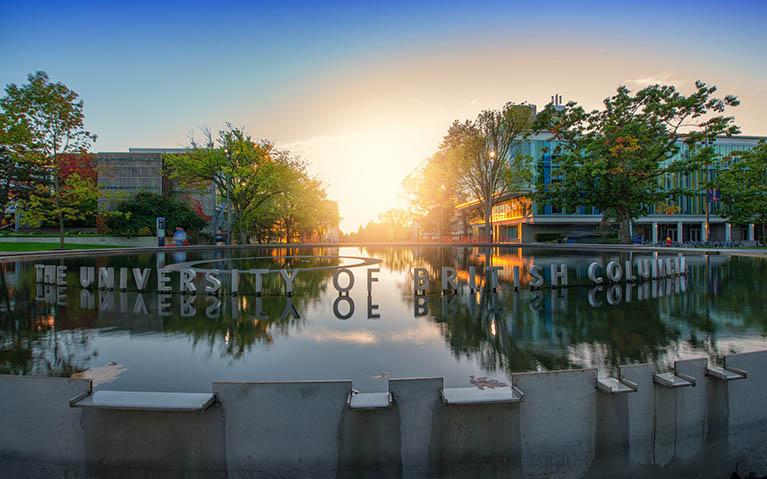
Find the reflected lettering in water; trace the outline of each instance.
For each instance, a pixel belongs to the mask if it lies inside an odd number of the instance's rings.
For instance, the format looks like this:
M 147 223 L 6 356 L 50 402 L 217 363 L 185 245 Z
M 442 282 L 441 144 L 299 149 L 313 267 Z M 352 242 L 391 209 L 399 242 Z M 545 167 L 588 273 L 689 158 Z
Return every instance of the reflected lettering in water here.
M 369 379 L 384 371 L 396 377 L 444 376 L 448 385 L 469 386 L 471 376 L 507 382 L 510 372 L 597 366 L 610 372 L 622 364 L 653 362 L 666 369 L 678 358 L 704 355 L 717 362 L 723 354 L 767 347 L 767 295 L 762 280 L 767 272 L 764 260 L 721 256 L 689 256 L 686 277 L 611 284 L 618 271 L 613 267 L 589 271 L 590 263 L 623 265 L 638 258 L 630 254 L 543 250 L 412 247 L 408 248 L 267 249 L 189 252 L 181 259 L 166 253 L 49 261 L 67 267 L 66 286 L 60 286 L 56 268 L 54 284 L 37 284 L 34 264 L 4 261 L 0 278 L 0 373 L 67 376 L 115 361 L 126 368 L 109 388 L 153 388 L 157 390 L 208 390 L 211 380 L 323 379 L 350 378 L 360 390 L 385 390 L 386 385 Z M 203 260 L 210 269 L 268 270 L 297 269 L 291 297 L 286 295 L 285 278 L 278 273 L 263 274 L 260 296 L 248 293 L 256 290 L 254 274 L 239 275 L 239 296 L 206 294 L 204 282 L 198 283 L 195 294 L 177 294 L 178 281 L 174 275 L 171 292 L 159 290 L 155 273 L 145 278 L 143 291 L 120 292 L 120 268 L 154 269 Z M 99 282 L 98 267 L 114 267 L 117 291 L 81 288 L 80 266 L 95 267 L 93 281 Z M 344 256 L 369 256 L 383 261 L 376 266 L 343 273 Z M 413 268 L 424 268 L 430 285 L 422 294 L 414 295 Z M 566 263 L 568 287 L 548 288 Z M 545 289 L 534 290 L 538 275 Z M 605 280 L 593 285 L 596 272 Z M 224 287 L 231 278 L 222 276 Z

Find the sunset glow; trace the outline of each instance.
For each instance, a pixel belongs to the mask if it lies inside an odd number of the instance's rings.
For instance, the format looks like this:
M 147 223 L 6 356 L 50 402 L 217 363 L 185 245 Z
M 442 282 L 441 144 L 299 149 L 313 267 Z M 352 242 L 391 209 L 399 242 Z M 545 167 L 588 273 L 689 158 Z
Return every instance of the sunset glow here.
M 89 125 L 99 138 L 93 148 L 98 151 L 120 151 L 132 146 L 185 146 L 188 134 L 203 125 L 218 129 L 228 120 L 301 155 L 310 165 L 310 170 L 324 180 L 330 198 L 339 202 L 342 230 L 350 232 L 390 208 L 402 205 L 401 180 L 435 151 L 452 120 L 472 118 L 482 109 L 497 108 L 509 100 L 545 105 L 553 93 L 593 108 L 620 83 L 635 89 L 653 83 L 672 83 L 683 89 L 698 79 L 718 85 L 721 92 L 735 94 L 742 100 L 735 117 L 744 134 L 765 135 L 767 128 L 757 115 L 767 109 L 767 68 L 759 55 L 767 39 L 759 20 L 766 10 L 762 2 L 745 2 L 738 7 L 710 2 L 632 4 L 547 2 L 545 10 L 538 5 L 433 6 L 363 7 L 305 5 L 300 11 L 277 5 L 235 5 L 221 12 L 206 4 L 180 10 L 150 5 L 93 8 L 86 1 L 66 5 L 82 14 L 71 14 L 66 36 L 61 34 L 56 9 L 21 4 L 5 7 L 0 46 L 0 74 L 5 82 L 20 82 L 28 72 L 43 68 L 78 91 L 84 100 Z M 227 20 L 209 31 L 189 27 L 202 17 Z M 573 36 L 571 26 L 578 25 L 579 35 Z M 691 12 L 698 23 L 691 30 Z

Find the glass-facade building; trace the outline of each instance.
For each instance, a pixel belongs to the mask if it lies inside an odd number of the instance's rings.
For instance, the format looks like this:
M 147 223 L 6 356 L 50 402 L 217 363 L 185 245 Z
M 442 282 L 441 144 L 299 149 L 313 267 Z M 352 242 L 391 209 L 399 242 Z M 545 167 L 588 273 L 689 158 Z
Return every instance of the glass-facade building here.
M 739 151 L 749 150 L 767 138 L 750 136 L 719 137 L 713 146 L 718 156 L 716 161 L 706 169 L 688 173 L 669 174 L 659 180 L 659 189 L 670 192 L 665 202 L 655 205 L 649 205 L 649 213 L 632 222 L 632 233 L 637 241 L 658 242 L 670 237 L 673 241 L 686 242 L 705 241 L 705 235 L 707 192 L 704 186 L 709 180 L 715 179 L 721 167 L 722 160 Z M 592 234 L 603 217 L 596 207 L 582 206 L 569 210 L 560 209 L 550 204 L 539 204 L 523 194 L 514 194 L 502 199 L 493 209 L 492 222 L 495 238 L 501 242 L 523 242 L 543 241 L 559 238 L 575 238 Z M 549 134 L 538 134 L 520 145 L 511 153 L 528 155 L 532 158 L 533 178 L 531 185 L 547 185 L 557 178 L 557 166 L 555 153 L 557 144 Z M 752 225 L 732 225 L 719 215 L 721 204 L 715 201 L 709 203 L 709 241 L 757 241 L 758 230 Z M 484 228 L 484 220 L 473 206 L 477 202 L 470 202 L 459 206 L 459 216 L 466 218 L 462 223 L 465 227 L 461 234 L 479 237 Z M 667 161 L 672 162 L 686 157 L 689 153 L 688 146 L 680 142 L 679 152 Z

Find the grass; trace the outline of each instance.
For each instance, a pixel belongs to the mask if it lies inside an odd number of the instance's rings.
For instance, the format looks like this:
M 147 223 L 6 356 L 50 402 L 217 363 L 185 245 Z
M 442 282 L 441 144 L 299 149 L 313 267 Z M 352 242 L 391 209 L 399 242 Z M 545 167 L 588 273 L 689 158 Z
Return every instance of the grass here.
M 49 242 L 33 243 L 35 242 L 0 242 L 0 252 L 20 252 L 43 251 L 51 251 L 59 249 L 59 243 Z M 120 247 L 114 245 L 92 244 L 69 244 L 65 243 L 64 248 L 66 250 L 93 249 L 106 249 Z

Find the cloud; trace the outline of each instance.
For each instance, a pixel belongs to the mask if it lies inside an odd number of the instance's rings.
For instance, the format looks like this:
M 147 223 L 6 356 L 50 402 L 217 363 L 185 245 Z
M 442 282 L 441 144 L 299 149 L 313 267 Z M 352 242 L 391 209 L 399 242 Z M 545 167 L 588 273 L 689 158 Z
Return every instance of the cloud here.
M 318 342 L 329 342 L 353 344 L 364 345 L 371 345 L 378 342 L 375 332 L 363 330 L 357 331 L 338 331 L 326 329 L 321 329 L 305 336 L 309 339 Z
M 644 77 L 626 80 L 627 83 L 638 85 L 643 87 L 656 84 L 671 84 L 675 85 L 680 83 L 680 80 L 672 78 L 673 72 L 665 72 L 657 74 Z

